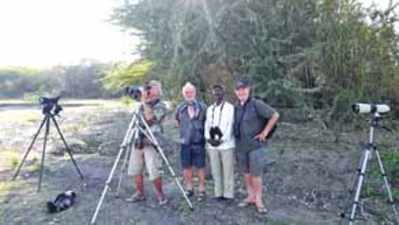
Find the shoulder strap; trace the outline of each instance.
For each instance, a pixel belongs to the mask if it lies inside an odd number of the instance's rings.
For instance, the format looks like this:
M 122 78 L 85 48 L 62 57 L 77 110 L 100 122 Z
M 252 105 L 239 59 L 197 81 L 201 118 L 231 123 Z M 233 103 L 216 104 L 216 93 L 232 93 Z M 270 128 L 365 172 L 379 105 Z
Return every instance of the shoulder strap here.
M 273 128 L 272 128 L 267 137 L 267 138 L 271 138 L 273 135 L 277 127 L 277 124 L 274 124 Z M 254 102 L 253 106 L 254 106 L 256 112 L 258 117 L 260 117 L 256 104 L 256 102 Z M 265 121 L 264 125 L 265 125 L 269 122 L 270 118 L 266 118 L 268 119 L 265 119 Z M 255 98 L 253 98 L 253 101 L 261 101 L 259 99 Z
M 257 101 L 260 101 L 256 98 L 252 98 L 251 100 L 255 102 L 254 103 L 253 106 L 258 117 L 260 117 L 260 115 L 258 111 L 257 105 Z
M 186 105 L 184 102 L 182 103 L 180 103 L 176 108 L 176 110 L 175 119 L 179 121 L 180 120 L 179 116 L 181 115 L 179 115 Z
M 218 125 L 216 126 L 220 126 L 221 122 L 223 109 L 225 102 L 226 101 L 223 101 L 221 106 L 220 109 L 218 121 Z M 214 126 L 214 116 L 216 105 L 217 107 L 216 103 L 211 106 L 212 108 L 212 126 Z

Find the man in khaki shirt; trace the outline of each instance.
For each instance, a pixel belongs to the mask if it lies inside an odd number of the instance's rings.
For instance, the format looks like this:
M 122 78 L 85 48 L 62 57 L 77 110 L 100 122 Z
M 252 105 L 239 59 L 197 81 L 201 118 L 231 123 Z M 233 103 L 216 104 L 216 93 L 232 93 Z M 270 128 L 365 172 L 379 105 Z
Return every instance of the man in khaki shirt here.
M 157 199 L 158 199 L 159 205 L 163 205 L 167 203 L 167 200 L 163 192 L 162 185 L 162 179 L 159 172 L 162 163 L 157 151 L 147 138 L 142 134 L 140 134 L 135 147 L 130 156 L 128 171 L 128 175 L 133 176 L 136 190 L 134 194 L 125 201 L 132 202 L 142 201 L 145 200 L 144 189 L 144 168 L 146 168 L 149 175 L 149 179 L 153 182 Z M 161 84 L 157 81 L 150 81 L 148 84 L 148 89 L 143 90 L 142 103 L 139 109 L 139 115 L 141 115 L 147 123 L 155 136 L 160 133 L 163 133 L 162 123 L 166 115 L 167 111 L 165 103 L 160 100 L 161 92 Z M 143 124 L 139 125 L 143 127 Z

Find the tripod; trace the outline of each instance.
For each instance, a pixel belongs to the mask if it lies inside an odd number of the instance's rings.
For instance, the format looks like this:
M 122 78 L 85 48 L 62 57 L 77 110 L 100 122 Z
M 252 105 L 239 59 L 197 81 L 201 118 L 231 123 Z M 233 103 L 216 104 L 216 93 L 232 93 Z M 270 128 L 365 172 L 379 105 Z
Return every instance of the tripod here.
M 151 130 L 149 126 L 142 116 L 138 112 L 134 112 L 127 131 L 125 135 L 119 151 L 117 155 L 110 173 L 104 187 L 103 191 L 91 220 L 90 225 L 94 225 L 108 189 L 110 189 L 110 184 L 113 178 L 116 169 L 124 152 L 124 160 L 121 168 L 120 173 L 117 189 L 117 195 L 119 195 L 123 175 L 126 169 L 129 156 L 131 151 L 135 151 L 135 144 L 140 134 L 143 134 L 151 143 L 155 148 L 167 166 L 170 173 L 174 179 L 179 189 L 182 193 L 184 198 L 191 210 L 193 210 L 193 206 L 190 200 L 186 194 L 176 174 L 170 164 L 163 150 L 160 146 L 157 140 Z
M 63 135 L 55 118 L 59 111 L 56 111 L 56 113 L 53 113 L 49 110 L 43 110 L 44 117 L 40 125 L 38 130 L 34 136 L 28 148 L 24 154 L 23 158 L 18 167 L 13 177 L 12 176 L 12 180 L 15 180 L 19 174 L 22 167 L 35 142 L 40 132 L 44 125 L 46 125 L 44 137 L 43 148 L 42 152 L 41 161 L 40 173 L 37 192 L 40 192 L 43 174 L 44 164 L 45 155 L 47 142 L 49 133 L 50 133 L 50 125 L 52 120 L 60 137 L 62 141 L 65 146 L 65 148 L 73 163 L 79 175 L 82 180 L 84 179 L 83 175 L 76 162 L 72 154 L 72 152 L 67 143 Z
M 355 215 L 358 207 L 360 203 L 359 201 L 363 183 L 365 178 L 368 161 L 372 159 L 372 154 L 375 153 L 381 174 L 383 178 L 385 186 L 388 196 L 388 201 L 392 206 L 396 223 L 399 223 L 398 214 L 397 210 L 395 206 L 390 185 L 388 181 L 380 154 L 374 142 L 374 130 L 377 128 L 384 128 L 379 123 L 382 119 L 381 115 L 377 112 L 373 112 L 370 123 L 369 134 L 369 140 L 367 144 L 363 148 L 363 154 L 361 159 L 359 163 L 357 178 L 354 183 L 352 190 L 350 192 L 352 193 L 354 188 L 356 187 L 356 189 L 353 204 L 352 202 L 351 212 L 349 218 L 349 225 L 353 224 L 355 219 Z M 346 218 L 345 213 L 340 214 L 342 218 Z

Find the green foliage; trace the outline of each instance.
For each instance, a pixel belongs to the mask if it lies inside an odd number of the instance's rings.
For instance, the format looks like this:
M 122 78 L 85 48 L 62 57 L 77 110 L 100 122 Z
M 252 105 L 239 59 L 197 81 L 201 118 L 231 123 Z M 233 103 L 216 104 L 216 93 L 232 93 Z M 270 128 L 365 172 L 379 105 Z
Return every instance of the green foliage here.
M 36 69 L 29 68 L 23 67 L 5 67 L 0 70 L 0 77 L 14 77 L 25 76 L 30 77 L 35 76 L 40 73 L 40 71 Z
M 387 149 L 383 148 L 380 152 L 381 156 L 388 179 L 391 185 L 391 188 L 394 199 L 399 199 L 399 149 Z M 375 158 L 371 167 L 370 172 L 368 175 L 369 178 L 365 184 L 365 195 L 368 197 L 378 198 L 383 200 L 387 198 L 387 191 L 386 193 L 383 177 L 381 176 L 380 169 L 377 163 L 377 159 Z
M 399 149 L 391 149 L 388 151 L 384 151 L 381 156 L 383 160 L 386 171 L 390 180 L 392 187 L 393 194 L 395 199 L 399 199 Z
M 36 79 L 39 73 L 37 70 L 27 68 L 15 67 L 7 67 L 0 70 L 0 91 L 1 89 L 0 97 L 19 97 L 21 90 L 31 91 L 35 89 L 36 83 L 34 80 Z
M 59 66 L 44 70 L 36 70 L 28 68 L 0 68 L 0 98 L 24 98 L 25 100 L 37 102 L 38 97 L 45 95 L 54 96 L 62 93 L 64 97 L 84 98 L 107 97 L 112 94 L 104 89 L 100 81 L 104 76 L 109 67 L 110 66 L 106 64 L 81 62 L 83 64 L 67 66 Z
M 38 103 L 39 101 L 40 96 L 42 96 L 41 94 L 35 93 L 24 93 L 23 98 L 23 100 L 31 103 Z
M 114 66 L 114 68 L 102 79 L 103 85 L 104 83 L 105 88 L 112 90 L 119 90 L 129 85 L 134 84 L 140 84 L 144 82 L 148 76 L 149 73 L 153 64 L 153 63 L 147 60 L 141 60 L 128 65 L 119 64 Z
M 398 92 L 391 80 L 398 80 L 398 37 L 393 30 L 397 18 L 392 7 L 382 11 L 375 8 L 363 9 L 357 0 L 288 0 L 266 1 L 259 0 L 243 1 L 239 0 L 221 1 L 139 0 L 141 1 L 127 1 L 114 10 L 113 22 L 143 38 L 138 50 L 143 58 L 153 63 L 148 74 L 163 81 L 171 97 L 179 96 L 181 85 L 188 80 L 196 84 L 203 93 L 209 86 L 209 80 L 231 84 L 229 79 L 209 79 L 218 75 L 211 68 L 218 64 L 220 68 L 225 68 L 231 78 L 241 74 L 247 74 L 256 84 L 256 93 L 277 105 L 293 107 L 304 106 L 321 110 L 327 117 L 323 118 L 327 123 L 337 118 L 349 122 L 352 118 L 349 105 L 355 101 L 378 102 L 389 101 L 390 104 L 399 104 Z

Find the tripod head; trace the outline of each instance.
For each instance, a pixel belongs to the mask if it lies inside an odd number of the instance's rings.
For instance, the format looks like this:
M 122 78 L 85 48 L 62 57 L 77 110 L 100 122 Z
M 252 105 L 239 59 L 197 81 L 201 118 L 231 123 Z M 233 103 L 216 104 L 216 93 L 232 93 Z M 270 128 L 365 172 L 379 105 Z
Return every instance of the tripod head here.
M 42 107 L 42 113 L 46 115 L 51 115 L 55 116 L 59 114 L 63 109 L 58 103 L 58 101 L 61 97 L 61 95 L 53 98 L 44 97 L 40 97 L 39 99 L 39 102 Z
M 370 124 L 371 127 L 382 129 L 389 132 L 393 133 L 393 129 L 383 125 L 380 123 L 383 119 L 383 117 L 380 113 L 376 112 L 371 115 Z
M 370 116 L 370 125 L 376 128 L 379 128 L 380 127 L 380 123 L 383 119 L 382 115 L 378 112 L 373 112 L 375 113 L 371 113 Z

